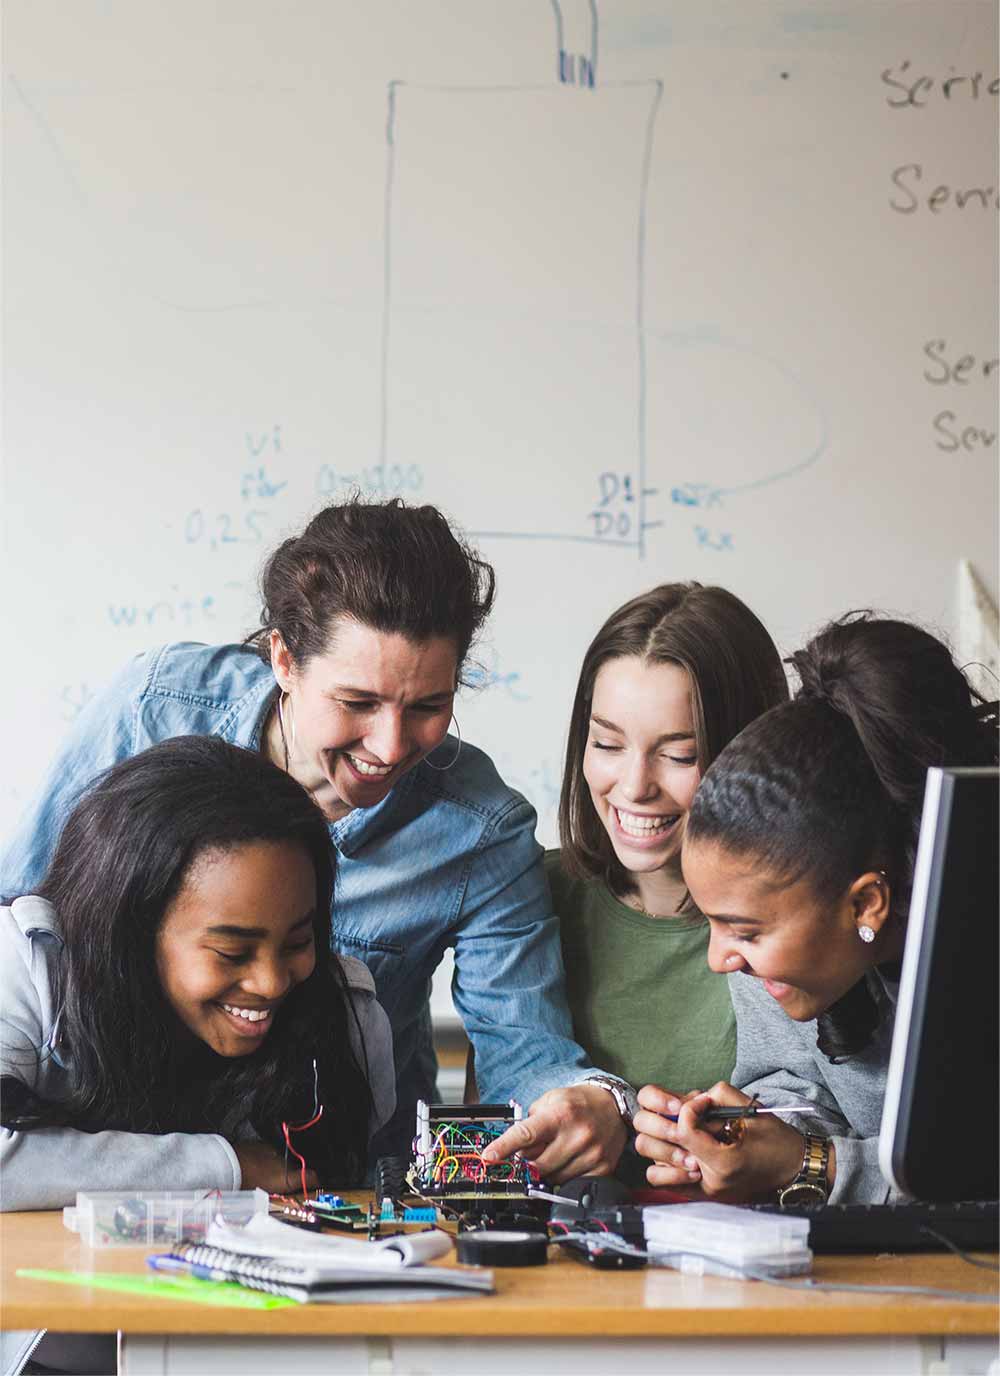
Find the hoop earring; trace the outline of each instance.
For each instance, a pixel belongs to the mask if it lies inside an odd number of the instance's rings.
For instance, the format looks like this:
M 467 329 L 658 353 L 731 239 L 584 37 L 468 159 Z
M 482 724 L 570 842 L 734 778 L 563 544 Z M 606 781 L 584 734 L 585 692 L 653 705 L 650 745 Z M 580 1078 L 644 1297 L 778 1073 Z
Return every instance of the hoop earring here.
M 290 757 L 294 758 L 296 739 L 296 725 L 290 696 L 282 690 L 277 702 L 277 711 L 280 731 L 284 753 L 284 767 L 287 773 L 289 769 Z M 286 736 L 283 708 L 283 703 L 287 696 L 289 703 L 290 727 L 289 736 Z
M 455 725 L 458 736 L 458 746 L 452 759 L 444 766 L 438 766 L 431 763 L 429 756 L 424 761 L 429 767 L 437 772 L 445 772 L 454 766 L 458 759 L 461 751 L 462 743 L 460 725 L 453 713 L 452 720 Z

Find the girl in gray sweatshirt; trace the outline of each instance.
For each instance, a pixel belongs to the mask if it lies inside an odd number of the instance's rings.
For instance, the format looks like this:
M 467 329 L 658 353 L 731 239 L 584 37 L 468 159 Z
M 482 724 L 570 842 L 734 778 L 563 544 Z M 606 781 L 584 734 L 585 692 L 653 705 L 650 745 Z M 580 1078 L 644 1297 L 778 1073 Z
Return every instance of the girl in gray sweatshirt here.
M 54 1208 L 74 1201 L 77 1190 L 307 1190 L 321 1181 L 346 1185 L 363 1173 L 370 1134 L 392 1115 L 395 1099 L 390 1027 L 365 965 L 330 953 L 331 852 L 325 819 L 302 786 L 262 757 L 214 737 L 178 737 L 112 767 L 82 796 L 66 823 L 41 891 L 0 905 L 0 1205 L 5 1210 Z M 114 1369 L 114 1335 L 0 1333 L 3 1370 L 18 1370 L 29 1353 L 47 1369 L 79 1372 Z
M 0 1072 L 2 1078 L 1 1199 L 3 1210 L 54 1208 L 74 1201 L 77 1190 L 285 1189 L 322 1179 L 344 1185 L 363 1174 L 369 1134 L 389 1117 L 394 1102 L 391 1033 L 365 966 L 330 954 L 331 853 L 325 820 L 303 788 L 261 756 L 207 736 L 174 738 L 115 766 L 82 796 L 68 820 L 41 891 L 0 906 Z
M 700 1184 L 706 1194 L 729 1202 L 774 1198 L 787 1205 L 885 1201 L 890 1193 L 878 1169 L 878 1139 L 927 767 L 938 765 L 992 765 L 997 763 L 997 705 L 978 698 L 942 642 L 914 625 L 855 612 L 828 626 L 791 660 L 802 684 L 794 700 L 760 716 L 724 749 L 703 778 L 688 816 L 681 866 L 689 892 L 710 923 L 709 965 L 729 975 L 739 1040 L 733 1082 L 682 1099 L 663 1086 L 644 1086 L 635 1122 L 638 1152 L 653 1161 L 646 1174 L 653 1185 Z M 763 1103 L 811 1107 L 810 1117 L 745 1119 L 734 1143 L 708 1131 L 700 1116 L 712 1105 L 746 1105 L 755 1097 Z

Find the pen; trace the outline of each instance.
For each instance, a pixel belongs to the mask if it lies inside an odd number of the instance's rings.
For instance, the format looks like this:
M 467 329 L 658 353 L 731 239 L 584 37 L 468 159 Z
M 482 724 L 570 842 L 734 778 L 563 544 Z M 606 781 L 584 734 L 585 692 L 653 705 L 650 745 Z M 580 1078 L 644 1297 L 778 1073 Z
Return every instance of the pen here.
M 167 1254 L 147 1256 L 147 1265 L 152 1269 L 164 1272 L 172 1272 L 189 1273 L 189 1264 L 185 1261 Z
M 202 1264 L 194 1263 L 168 1255 L 155 1255 L 147 1258 L 147 1265 L 152 1269 L 163 1272 L 184 1274 L 198 1279 L 216 1281 L 229 1281 L 233 1279 L 231 1275 L 225 1272 Z

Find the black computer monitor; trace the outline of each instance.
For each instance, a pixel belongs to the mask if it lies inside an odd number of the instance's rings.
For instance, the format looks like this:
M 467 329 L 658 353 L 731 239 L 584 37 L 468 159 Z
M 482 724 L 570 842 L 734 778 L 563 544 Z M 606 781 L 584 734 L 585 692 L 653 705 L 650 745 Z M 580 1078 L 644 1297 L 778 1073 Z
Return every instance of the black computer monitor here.
M 932 1202 L 998 1198 L 998 1140 L 998 966 L 1000 962 L 1000 888 L 998 884 L 999 772 L 996 768 L 935 768 L 928 771 L 880 1140 L 879 1165 L 886 1180 L 907 1195 Z

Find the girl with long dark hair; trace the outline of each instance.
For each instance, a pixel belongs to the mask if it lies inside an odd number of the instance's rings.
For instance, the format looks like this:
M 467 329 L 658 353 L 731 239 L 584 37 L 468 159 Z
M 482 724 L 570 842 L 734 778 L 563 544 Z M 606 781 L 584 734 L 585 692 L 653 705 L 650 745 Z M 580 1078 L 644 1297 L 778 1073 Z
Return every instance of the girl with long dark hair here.
M 4 1209 L 52 1208 L 71 1202 L 79 1189 L 298 1188 L 299 1162 L 286 1152 L 286 1124 L 292 1149 L 308 1166 L 307 1182 L 351 1183 L 364 1171 L 370 1133 L 391 1114 L 394 1097 L 390 1030 L 365 965 L 330 953 L 331 852 L 324 817 L 298 782 L 259 755 L 208 737 L 178 737 L 153 747 L 111 768 L 82 795 L 65 824 L 40 891 L 0 908 L 0 1064 L 3 1098 L 0 1150 Z
M 728 975 L 738 1023 L 738 1058 L 732 1081 L 683 1100 L 652 1084 L 640 1092 L 637 1150 L 656 1163 L 646 1171 L 651 1184 L 668 1185 L 699 1178 L 706 1194 L 734 1201 L 776 1194 L 786 1204 L 885 1200 L 889 1192 L 878 1169 L 878 1136 L 927 769 L 933 766 L 989 766 L 997 763 L 997 703 L 987 704 L 971 689 L 944 643 L 913 624 L 855 612 L 828 626 L 791 660 L 802 684 L 794 700 L 751 723 L 720 755 L 702 781 L 688 818 L 682 861 L 685 882 L 710 924 L 709 964 Z M 754 1096 L 766 1104 L 811 1104 L 816 1114 L 793 1125 L 772 1116 L 747 1120 L 739 1142 L 721 1143 L 699 1121 L 709 1105 L 746 1105 Z

